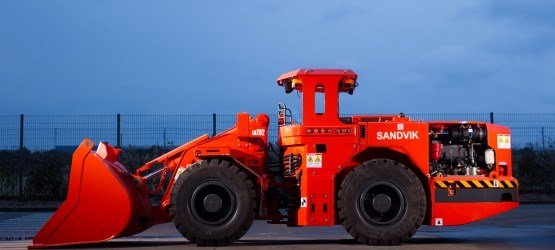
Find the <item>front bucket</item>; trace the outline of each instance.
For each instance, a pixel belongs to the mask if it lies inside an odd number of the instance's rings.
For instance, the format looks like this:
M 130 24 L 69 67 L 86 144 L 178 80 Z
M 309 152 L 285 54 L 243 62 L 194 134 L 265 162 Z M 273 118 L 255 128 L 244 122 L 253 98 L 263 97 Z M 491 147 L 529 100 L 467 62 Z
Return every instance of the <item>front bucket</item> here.
M 67 199 L 33 239 L 33 244 L 29 248 L 40 248 L 69 245 L 94 243 L 106 241 L 115 238 L 134 234 L 142 231 L 149 227 L 148 214 L 151 209 L 148 198 L 144 192 L 134 186 L 129 172 L 117 161 L 118 149 L 113 148 L 101 142 L 96 152 L 91 150 L 93 146 L 93 140 L 85 139 L 73 154 L 70 173 Z

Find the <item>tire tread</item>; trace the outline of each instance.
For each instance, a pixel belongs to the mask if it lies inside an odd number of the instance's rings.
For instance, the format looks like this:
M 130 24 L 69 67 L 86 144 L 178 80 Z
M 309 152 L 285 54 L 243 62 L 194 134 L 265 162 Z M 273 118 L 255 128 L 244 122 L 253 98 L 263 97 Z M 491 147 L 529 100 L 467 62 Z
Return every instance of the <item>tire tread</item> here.
M 169 212 L 176 228 L 180 233 L 192 243 L 195 243 L 199 246 L 223 246 L 231 244 L 243 236 L 251 226 L 255 218 L 256 200 L 255 201 L 256 193 L 253 183 L 243 171 L 229 162 L 224 160 L 214 159 L 202 160 L 188 167 L 176 181 L 170 195 L 170 201 Z M 177 199 L 180 189 L 186 181 L 198 171 L 207 167 L 210 168 L 222 168 L 220 174 L 225 177 L 236 182 L 238 181 L 244 183 L 247 189 L 247 193 L 250 197 L 250 201 L 248 205 L 249 211 L 248 217 L 239 228 L 239 229 L 227 236 L 220 239 L 206 239 L 194 233 L 197 233 L 183 226 L 179 218 L 177 206 Z
M 391 160 L 383 159 L 374 159 L 376 160 L 367 161 L 354 168 L 346 177 L 341 184 L 338 196 L 337 206 L 339 219 L 346 230 L 351 236 L 361 243 L 369 245 L 381 246 L 386 245 L 398 245 L 406 241 L 412 237 L 421 224 L 425 216 L 426 200 L 426 196 L 421 183 L 416 175 L 408 168 L 402 164 Z M 362 230 L 360 225 L 365 223 L 355 219 L 356 212 L 350 203 L 344 197 L 361 188 L 361 180 L 366 177 L 375 178 L 379 178 L 384 175 L 383 173 L 389 171 L 393 171 L 405 176 L 409 181 L 404 185 L 408 185 L 408 189 L 413 189 L 417 194 L 410 197 L 416 197 L 418 206 L 415 208 L 418 214 L 412 216 L 407 213 L 407 218 L 411 217 L 412 221 L 408 223 L 399 222 L 391 227 L 383 230 L 374 228 Z M 357 215 L 356 218 L 361 218 Z M 408 198 L 407 194 L 404 195 Z

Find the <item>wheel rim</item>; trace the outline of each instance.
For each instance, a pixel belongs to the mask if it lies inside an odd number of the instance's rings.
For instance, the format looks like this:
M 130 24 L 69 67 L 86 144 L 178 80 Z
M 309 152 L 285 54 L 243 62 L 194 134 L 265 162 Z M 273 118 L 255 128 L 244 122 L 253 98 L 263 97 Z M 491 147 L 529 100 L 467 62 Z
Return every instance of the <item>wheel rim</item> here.
M 381 226 L 390 225 L 396 223 L 402 218 L 406 211 L 406 204 L 404 196 L 401 190 L 394 184 L 388 181 L 378 181 L 370 184 L 362 191 L 358 200 L 358 209 L 365 221 L 371 224 Z
M 204 224 L 217 226 L 227 223 L 233 216 L 236 210 L 236 198 L 234 193 L 229 186 L 219 180 L 209 180 L 198 186 L 194 191 L 191 198 L 191 211 L 194 218 Z

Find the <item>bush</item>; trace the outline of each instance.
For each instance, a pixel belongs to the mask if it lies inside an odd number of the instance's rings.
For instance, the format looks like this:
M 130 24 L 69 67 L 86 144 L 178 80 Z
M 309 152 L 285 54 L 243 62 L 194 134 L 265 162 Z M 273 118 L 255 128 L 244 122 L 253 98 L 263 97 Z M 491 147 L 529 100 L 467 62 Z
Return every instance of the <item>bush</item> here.
M 0 197 L 5 198 L 30 199 L 64 199 L 66 192 L 67 174 L 72 153 L 55 151 L 35 152 L 32 153 L 26 149 L 22 151 L 0 151 Z
M 119 161 L 125 166 L 132 172 L 135 172 L 135 170 L 146 163 L 169 151 L 165 150 L 160 147 L 156 146 L 152 146 L 152 147 L 148 149 L 132 147 L 127 148 L 120 154 Z
M 0 198 L 4 199 L 35 200 L 63 200 L 66 196 L 69 171 L 72 153 L 52 150 L 43 152 L 31 152 L 27 150 L 21 151 L 0 151 Z M 555 150 L 537 150 L 531 145 L 523 149 L 513 150 L 514 175 L 520 180 L 520 189 L 525 192 L 544 193 L 553 193 L 555 189 Z M 132 172 L 147 162 L 163 154 L 169 150 L 154 146 L 148 149 L 131 147 L 125 149 L 120 156 L 120 162 Z M 23 180 L 23 193 L 19 192 L 20 180 Z
M 21 152 L 5 151 L 0 151 L 0 197 L 4 198 L 9 197 L 17 196 L 19 192 L 19 188 L 20 178 L 24 177 L 23 171 L 25 167 L 23 159 L 29 159 L 30 152 L 26 150 Z
M 546 193 L 553 193 L 555 190 L 555 151 L 551 150 L 535 150 L 530 144 L 526 148 L 513 151 L 513 156 L 514 174 L 519 180 L 521 189 L 523 192 Z
M 24 184 L 23 195 L 25 199 L 53 199 L 57 200 L 65 198 L 67 191 L 67 184 L 69 173 L 69 166 L 71 157 L 71 153 L 52 150 L 53 151 L 40 152 L 36 152 L 31 155 L 31 164 L 26 172 L 25 185 Z
M 30 200 L 63 200 L 66 196 L 70 165 L 73 152 L 58 151 L 54 150 L 41 152 L 31 152 L 26 149 L 22 151 L 0 151 L 0 199 L 7 199 Z M 120 156 L 120 160 L 123 165 L 129 167 L 130 171 L 134 172 L 138 167 L 162 154 L 166 151 L 158 147 L 152 147 L 148 149 L 130 148 L 125 150 Z M 19 191 L 21 180 L 23 191 Z

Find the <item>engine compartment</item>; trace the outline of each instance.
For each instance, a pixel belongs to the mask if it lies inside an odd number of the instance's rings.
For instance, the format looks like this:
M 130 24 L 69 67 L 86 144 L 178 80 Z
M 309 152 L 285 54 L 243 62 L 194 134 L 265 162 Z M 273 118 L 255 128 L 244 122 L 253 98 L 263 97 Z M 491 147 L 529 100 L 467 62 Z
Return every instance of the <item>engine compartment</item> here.
M 430 124 L 430 176 L 466 175 L 474 176 L 478 175 L 487 176 L 495 168 L 495 156 L 494 151 L 487 143 L 487 132 L 486 127 L 482 124 L 467 124 L 465 123 L 451 124 L 436 123 L 438 124 Z

